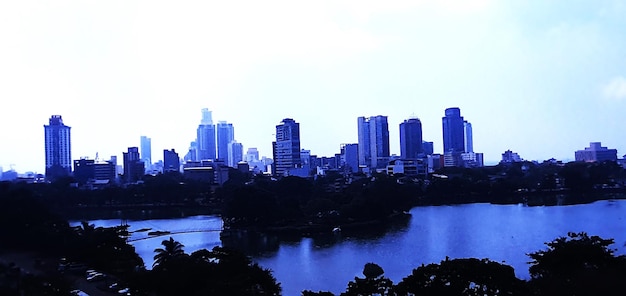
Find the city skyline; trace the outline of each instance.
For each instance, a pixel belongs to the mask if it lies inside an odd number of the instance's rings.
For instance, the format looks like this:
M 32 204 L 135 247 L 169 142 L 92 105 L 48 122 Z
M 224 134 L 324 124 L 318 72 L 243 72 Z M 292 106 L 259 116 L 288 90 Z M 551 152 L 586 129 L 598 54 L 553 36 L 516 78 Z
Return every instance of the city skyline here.
M 72 159 L 120 156 L 128 147 L 139 146 L 139 136 L 150 136 L 154 162 L 164 149 L 174 149 L 183 155 L 197 135 L 198 109 L 210 108 L 217 122 L 223 120 L 237 127 L 237 141 L 246 149 L 256 147 L 261 155 L 271 157 L 275 122 L 291 117 L 301 124 L 301 146 L 316 155 L 329 156 L 338 152 L 342 143 L 358 143 L 355 117 L 380 114 L 388 117 L 390 153 L 400 155 L 398 125 L 413 115 L 422 121 L 424 141 L 434 142 L 434 153 L 443 152 L 441 118 L 443 110 L 456 105 L 472 123 L 473 150 L 484 153 L 485 164 L 498 162 L 503 152 L 510 149 L 526 160 L 574 160 L 574 152 L 594 141 L 618 150 L 618 157 L 626 153 L 626 141 L 621 136 L 626 120 L 621 112 L 626 106 L 626 45 L 621 28 L 626 27 L 626 1 L 580 2 L 561 1 L 521 3 L 507 3 L 487 0 L 467 1 L 448 0 L 444 1 L 335 2 L 295 3 L 280 1 L 242 4 L 188 1 L 186 5 L 134 1 L 99 3 L 33 1 L 0 3 L 0 35 L 8 46 L 0 48 L 0 95 L 9 107 L 0 119 L 0 168 L 45 173 L 45 161 L 42 125 L 51 114 L 59 114 L 72 129 Z

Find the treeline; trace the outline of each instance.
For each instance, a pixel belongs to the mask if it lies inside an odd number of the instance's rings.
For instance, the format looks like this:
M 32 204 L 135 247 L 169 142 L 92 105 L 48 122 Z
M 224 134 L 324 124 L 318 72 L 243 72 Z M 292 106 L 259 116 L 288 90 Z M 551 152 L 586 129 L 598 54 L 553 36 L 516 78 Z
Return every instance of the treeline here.
M 229 174 L 229 180 L 222 186 L 212 188 L 210 184 L 186 179 L 179 173 L 171 173 L 145 176 L 142 183 L 124 186 L 111 186 L 96 190 L 86 190 L 70 186 L 73 180 L 69 178 L 48 184 L 17 184 L 2 182 L 0 186 L 29 191 L 39 200 L 67 217 L 73 217 L 90 213 L 103 215 L 120 211 L 130 216 L 133 210 L 157 210 L 173 216 L 181 216 L 171 211 L 184 207 L 186 215 L 220 213 L 229 227 L 250 227 L 296 229 L 303 226 L 310 230 L 318 227 L 326 231 L 330 227 L 382 221 L 408 210 L 413 206 L 485 202 L 502 204 L 513 203 L 525 203 L 529 205 L 545 205 L 585 203 L 608 198 L 621 198 L 625 192 L 626 172 L 615 161 L 593 163 L 573 162 L 564 164 L 549 162 L 540 163 L 522 162 L 477 168 L 463 168 L 451 167 L 443 168 L 426 178 L 398 175 L 375 174 L 368 176 L 361 174 L 346 176 L 336 172 L 310 178 L 286 177 L 277 179 L 262 175 L 254 176 L 232 169 Z
M 339 295 L 344 296 L 387 295 L 461 295 L 465 296 L 526 295 L 625 295 L 626 288 L 626 255 L 616 256 L 610 246 L 614 241 L 582 233 L 570 233 L 565 237 L 560 237 L 546 244 L 548 248 L 527 255 L 531 258 L 529 271 L 532 279 L 526 281 L 516 278 L 512 267 L 504 264 L 484 259 L 469 258 L 459 259 L 446 259 L 438 264 L 423 265 L 414 269 L 411 273 L 396 284 L 384 276 L 384 270 L 373 262 L 364 265 L 363 278 L 356 277 L 347 284 L 346 291 Z M 327 291 L 316 292 L 304 290 L 302 296 L 330 296 L 335 294 Z

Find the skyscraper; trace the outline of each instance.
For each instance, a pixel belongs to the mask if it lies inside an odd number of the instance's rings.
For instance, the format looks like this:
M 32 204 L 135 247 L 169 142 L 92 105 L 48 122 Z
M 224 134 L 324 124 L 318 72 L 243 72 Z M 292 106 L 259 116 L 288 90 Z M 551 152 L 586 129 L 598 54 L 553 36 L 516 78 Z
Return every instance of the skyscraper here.
M 422 128 L 421 121 L 417 118 L 410 118 L 399 125 L 400 129 L 400 141 L 401 159 L 416 159 L 423 153 L 423 149 Z
M 147 170 L 150 170 L 151 164 L 152 166 L 151 153 L 151 140 L 149 137 L 145 136 L 141 136 L 140 139 L 140 154 L 145 166 Z
M 212 117 L 211 112 L 205 107 L 202 111 L 202 119 L 200 124 L 197 130 L 197 138 L 196 142 L 197 146 L 197 160 L 209 160 L 207 159 L 216 160 L 216 133 L 215 126 L 212 121 Z
M 237 168 L 239 161 L 240 163 L 243 159 L 243 145 L 233 140 L 228 145 L 228 154 L 227 163 L 229 167 Z
M 301 164 L 300 149 L 300 143 L 299 124 L 290 118 L 284 118 L 280 124 L 276 126 L 276 140 L 273 144 L 273 152 L 274 162 L 273 167 L 275 176 L 283 176 L 288 175 L 291 169 L 299 168 Z
M 470 153 L 474 152 L 473 149 L 473 144 L 472 127 L 471 123 L 467 121 L 464 121 L 464 144 L 465 152 Z
M 460 109 L 456 107 L 445 109 L 445 115 L 442 119 L 443 135 L 443 139 L 444 153 L 452 152 L 457 153 L 461 153 L 465 152 L 464 118 L 460 114 Z
M 217 125 L 217 159 L 222 161 L 227 162 L 229 158 L 228 149 L 229 145 L 234 139 L 234 128 L 232 124 L 225 121 L 219 121 Z M 237 162 L 234 166 L 236 167 Z
M 52 181 L 60 177 L 67 176 L 71 173 L 72 162 L 71 157 L 71 144 L 70 131 L 71 127 L 64 125 L 61 115 L 52 115 L 49 120 L 49 125 L 44 125 L 45 142 L 45 155 L 46 169 L 45 174 L 47 179 Z
M 389 159 L 390 154 L 389 141 L 389 135 L 387 117 L 379 115 L 380 116 L 371 117 L 367 118 L 363 117 L 358 117 L 358 139 L 359 165 L 365 165 L 371 168 L 380 168 L 385 167 Z

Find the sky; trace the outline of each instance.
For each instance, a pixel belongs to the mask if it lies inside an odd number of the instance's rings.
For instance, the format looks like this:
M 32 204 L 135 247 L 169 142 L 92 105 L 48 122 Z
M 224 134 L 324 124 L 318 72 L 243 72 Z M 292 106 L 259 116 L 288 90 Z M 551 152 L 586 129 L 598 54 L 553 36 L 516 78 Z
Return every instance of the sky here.
M 138 146 L 141 135 L 152 138 L 152 161 L 162 159 L 162 149 L 174 149 L 183 157 L 196 135 L 202 108 L 211 109 L 214 122 L 224 120 L 234 124 L 235 139 L 246 148 L 256 147 L 262 156 L 270 156 L 276 125 L 286 117 L 300 122 L 301 146 L 317 156 L 333 156 L 342 143 L 357 143 L 357 117 L 388 115 L 391 154 L 399 154 L 399 123 L 415 116 L 422 121 L 424 140 L 433 141 L 435 152 L 442 153 L 442 118 L 447 107 L 457 107 L 473 127 L 474 151 L 484 153 L 485 163 L 497 163 L 506 149 L 516 152 L 524 159 L 541 161 L 552 158 L 568 161 L 574 159 L 574 152 L 597 142 L 618 150 L 619 158 L 626 153 L 626 1 L 492 1 L 488 0 L 328 1 L 59 1 L 0 1 L 0 168 L 43 173 L 45 169 L 44 128 L 51 115 L 61 115 L 65 124 L 71 126 L 72 159 L 119 156 L 131 146 Z

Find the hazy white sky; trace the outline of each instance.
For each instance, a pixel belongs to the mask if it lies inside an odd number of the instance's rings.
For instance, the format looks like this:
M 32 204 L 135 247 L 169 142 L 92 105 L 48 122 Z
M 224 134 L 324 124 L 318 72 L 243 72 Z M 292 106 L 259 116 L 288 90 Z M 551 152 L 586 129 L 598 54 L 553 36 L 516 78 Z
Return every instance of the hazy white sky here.
M 119 155 L 130 146 L 138 146 L 141 134 L 152 138 L 153 160 L 162 159 L 162 150 L 174 148 L 183 156 L 194 139 L 202 108 L 212 109 L 214 121 L 225 120 L 234 124 L 236 140 L 246 148 L 257 147 L 262 155 L 270 157 L 275 125 L 288 116 L 300 123 L 302 147 L 321 157 L 336 154 L 341 143 L 357 143 L 357 116 L 388 115 L 392 153 L 399 154 L 399 123 L 414 115 L 422 120 L 424 139 L 435 142 L 435 152 L 442 152 L 442 118 L 445 107 L 460 107 L 462 115 L 473 124 L 474 150 L 485 154 L 486 162 L 497 162 L 508 148 L 531 160 L 572 159 L 575 151 L 597 141 L 626 155 L 626 115 L 626 1 L 493 1 L 485 0 L 333 1 L 54 1 L 0 1 L 0 164 L 6 171 L 12 163 L 18 171 L 45 171 L 43 128 L 52 114 L 62 115 L 65 123 L 72 127 L 72 158 Z

